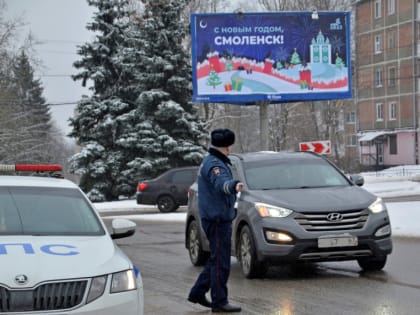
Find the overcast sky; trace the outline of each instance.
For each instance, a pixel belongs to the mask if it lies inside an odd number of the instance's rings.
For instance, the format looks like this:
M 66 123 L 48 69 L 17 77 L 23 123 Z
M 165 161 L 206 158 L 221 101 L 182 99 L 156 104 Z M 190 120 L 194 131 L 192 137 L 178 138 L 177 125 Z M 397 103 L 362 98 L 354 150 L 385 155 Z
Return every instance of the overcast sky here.
M 22 41 L 31 31 L 35 38 L 43 43 L 34 47 L 37 53 L 37 57 L 42 60 L 44 68 L 36 73 L 42 80 L 44 91 L 47 102 L 52 104 L 73 103 L 77 102 L 83 94 L 89 94 L 88 89 L 82 87 L 80 81 L 73 81 L 69 75 L 76 74 L 76 69 L 72 67 L 73 62 L 81 58 L 76 52 L 77 46 L 91 40 L 94 34 L 86 29 L 87 23 L 92 21 L 94 9 L 88 5 L 86 0 L 5 0 L 7 6 L 6 17 L 12 18 L 22 16 L 27 25 L 20 33 Z M 56 105 L 51 106 L 52 115 L 58 126 L 67 134 L 70 130 L 67 119 L 72 116 L 76 104 Z
M 89 6 L 86 0 L 5 0 L 7 7 L 5 18 L 11 18 L 22 16 L 27 25 L 20 33 L 22 41 L 31 32 L 36 39 L 43 43 L 34 47 L 44 67 L 36 73 L 42 81 L 44 89 L 44 94 L 49 104 L 74 103 L 65 105 L 52 105 L 51 110 L 54 120 L 66 135 L 71 130 L 68 124 L 68 120 L 73 114 L 75 104 L 83 94 L 90 94 L 88 89 L 82 87 L 80 81 L 74 82 L 70 76 L 78 72 L 72 65 L 76 60 L 80 60 L 80 56 L 76 52 L 78 46 L 93 39 L 94 34 L 86 29 L 86 25 L 92 21 L 95 8 Z M 223 7 L 224 11 L 229 11 L 238 8 L 244 8 L 250 5 L 247 0 L 231 0 L 231 7 Z

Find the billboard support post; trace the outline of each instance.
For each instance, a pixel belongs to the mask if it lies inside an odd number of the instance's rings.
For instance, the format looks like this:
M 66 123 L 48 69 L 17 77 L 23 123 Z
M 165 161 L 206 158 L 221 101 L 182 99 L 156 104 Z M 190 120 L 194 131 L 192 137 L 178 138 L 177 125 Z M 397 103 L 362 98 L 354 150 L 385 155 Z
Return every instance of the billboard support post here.
M 269 131 L 268 124 L 269 126 L 268 117 L 268 109 L 270 102 L 268 101 L 258 101 L 257 104 L 259 108 L 260 118 L 260 149 L 263 151 L 268 151 L 269 149 Z

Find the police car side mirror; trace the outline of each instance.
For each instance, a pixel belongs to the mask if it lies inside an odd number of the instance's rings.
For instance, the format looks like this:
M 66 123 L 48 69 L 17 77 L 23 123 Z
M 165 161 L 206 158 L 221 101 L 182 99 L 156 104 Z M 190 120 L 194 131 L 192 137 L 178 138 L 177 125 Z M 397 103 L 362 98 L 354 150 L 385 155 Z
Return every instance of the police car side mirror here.
M 127 237 L 131 236 L 135 233 L 136 225 L 134 222 L 126 219 L 114 219 L 112 222 L 112 227 L 111 238 L 114 239 L 118 239 Z

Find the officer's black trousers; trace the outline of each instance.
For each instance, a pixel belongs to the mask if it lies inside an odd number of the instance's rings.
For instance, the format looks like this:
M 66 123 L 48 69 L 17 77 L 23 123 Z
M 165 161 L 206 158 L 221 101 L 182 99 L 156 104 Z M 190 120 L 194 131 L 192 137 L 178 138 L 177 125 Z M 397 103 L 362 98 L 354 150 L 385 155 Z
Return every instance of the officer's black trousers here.
M 209 241 L 210 251 L 210 257 L 205 266 L 191 290 L 190 296 L 197 297 L 203 297 L 210 288 L 211 292 L 212 306 L 215 307 L 224 305 L 228 303 L 228 295 L 227 282 L 229 277 L 231 260 L 231 246 L 232 222 L 215 222 L 204 220 L 202 220 L 202 226 Z

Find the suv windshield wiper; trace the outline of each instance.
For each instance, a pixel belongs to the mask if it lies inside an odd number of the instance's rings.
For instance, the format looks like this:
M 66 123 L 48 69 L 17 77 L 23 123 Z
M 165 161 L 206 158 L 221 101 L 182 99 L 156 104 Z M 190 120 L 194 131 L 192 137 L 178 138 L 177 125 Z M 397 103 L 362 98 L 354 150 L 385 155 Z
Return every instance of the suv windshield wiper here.
M 297 187 L 269 187 L 265 188 L 260 188 L 260 190 L 265 190 L 263 191 L 270 190 L 283 190 L 290 189 L 294 189 Z
M 302 186 L 296 187 L 296 189 L 304 189 L 319 188 L 331 187 L 333 185 L 317 185 L 305 186 L 306 185 Z

